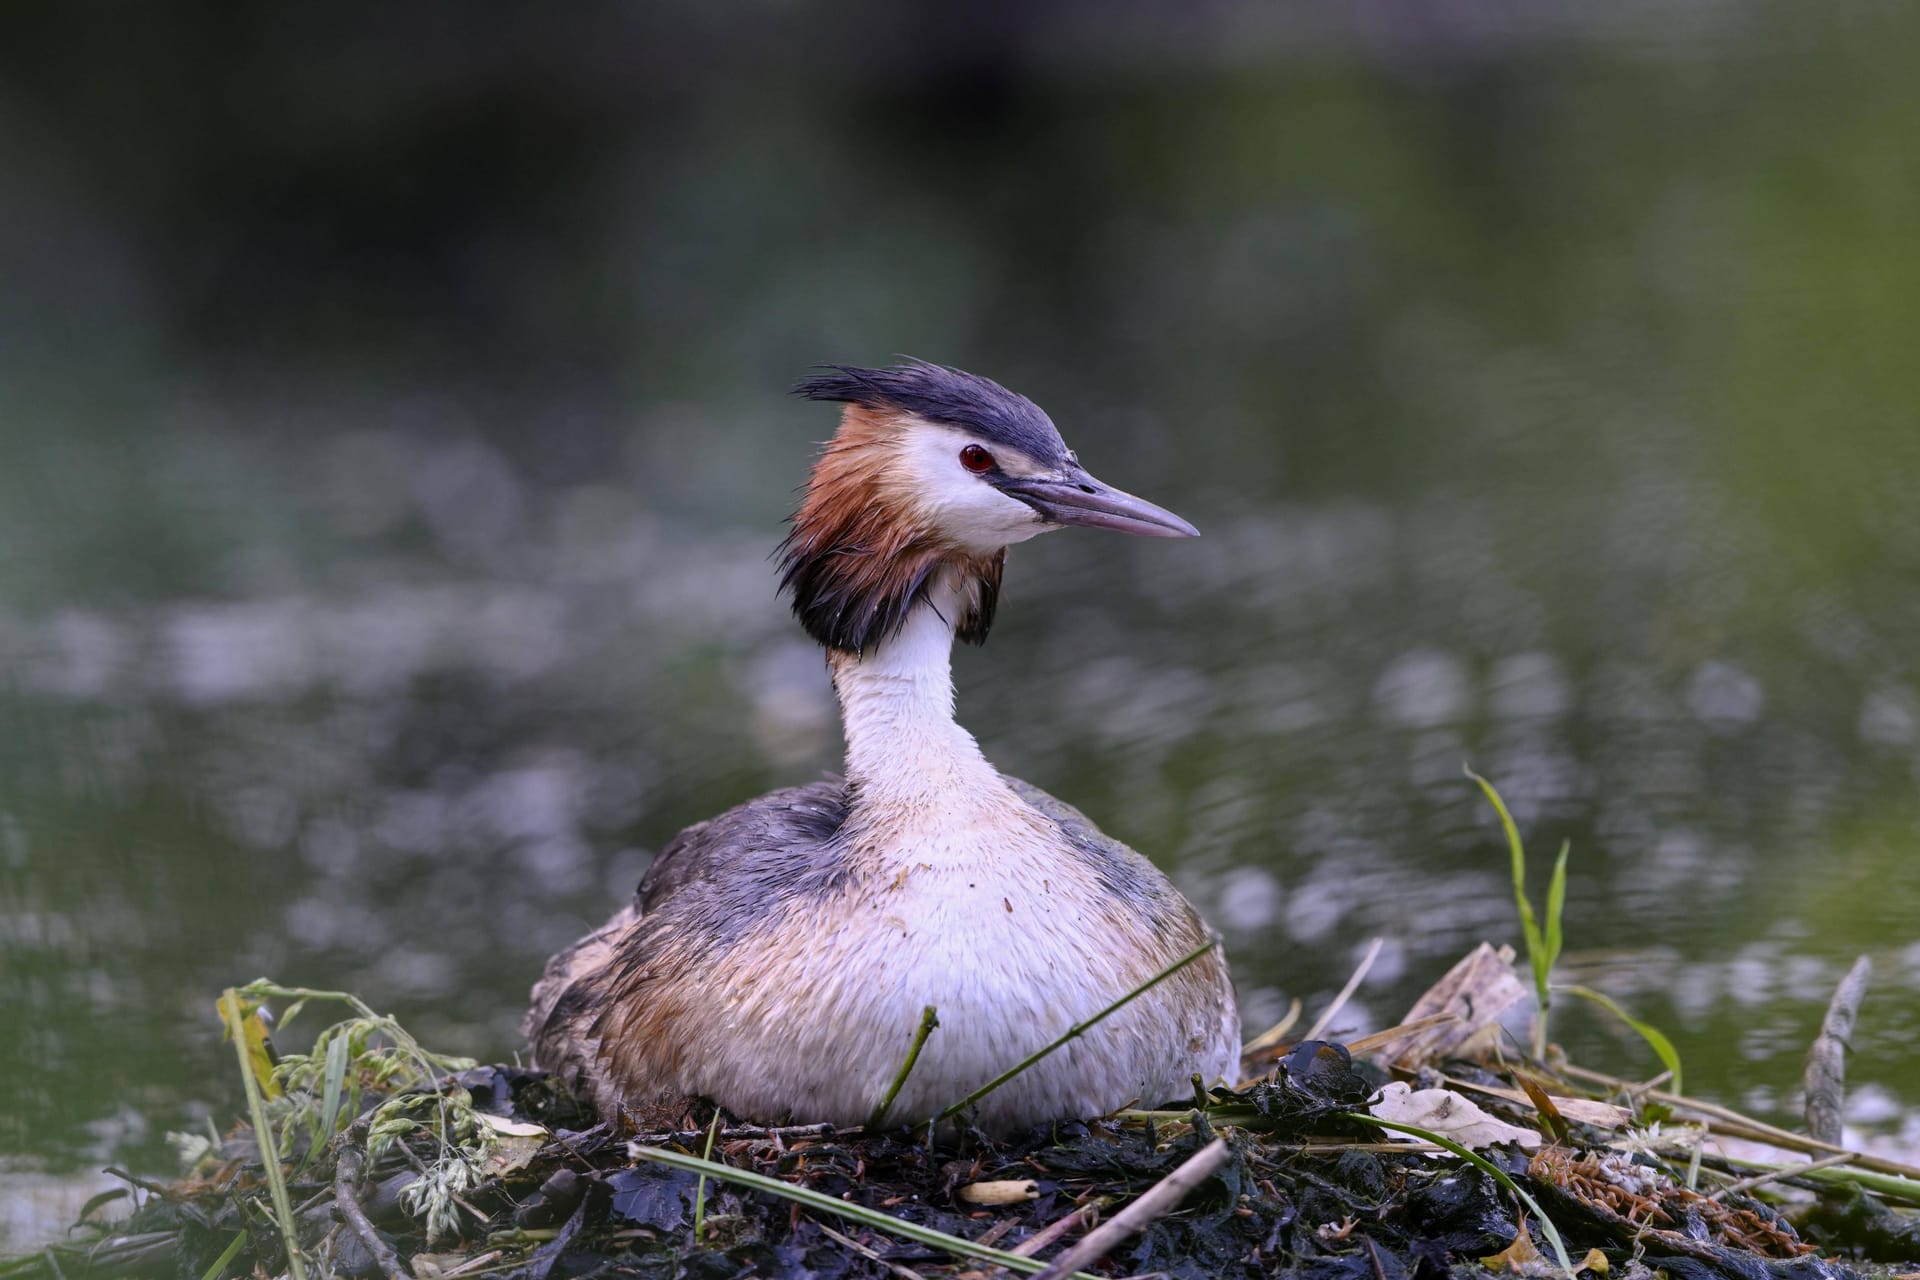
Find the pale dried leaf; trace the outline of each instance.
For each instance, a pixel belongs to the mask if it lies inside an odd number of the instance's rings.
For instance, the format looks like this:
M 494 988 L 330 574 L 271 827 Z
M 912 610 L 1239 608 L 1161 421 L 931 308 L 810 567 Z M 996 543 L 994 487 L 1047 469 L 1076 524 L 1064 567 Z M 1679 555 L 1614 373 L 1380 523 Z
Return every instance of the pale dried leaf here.
M 1455 1020 L 1431 1027 L 1381 1047 L 1377 1055 L 1382 1060 L 1409 1070 L 1445 1058 L 1472 1057 L 1472 1048 L 1493 1043 L 1488 1037 L 1497 1035 L 1500 1016 L 1529 995 L 1529 989 L 1512 970 L 1513 952 L 1483 943 L 1465 957 L 1419 999 L 1401 1022 L 1410 1023 L 1441 1014 L 1452 1014 Z
M 484 1157 L 486 1171 L 493 1176 L 501 1176 L 518 1171 L 531 1163 L 550 1138 L 549 1130 L 537 1124 L 522 1122 L 480 1111 L 475 1118 L 497 1136 Z
M 505 1137 L 547 1138 L 550 1130 L 536 1123 L 517 1121 L 506 1117 L 484 1112 L 476 1112 L 475 1117 L 479 1122 L 496 1134 Z
M 1633 1114 L 1630 1109 L 1613 1104 L 1593 1100 L 1550 1095 L 1553 1102 L 1563 1117 L 1571 1122 L 1613 1129 L 1623 1129 L 1633 1122 Z
M 1634 1118 L 1631 1110 L 1614 1104 L 1588 1099 L 1548 1095 L 1564 1118 L 1571 1122 L 1612 1129 L 1624 1129 L 1632 1123 Z M 1488 1085 L 1483 1085 L 1449 1078 L 1445 1081 L 1449 1086 L 1498 1097 L 1518 1105 L 1533 1107 L 1531 1100 L 1523 1091 Z
M 1510 1141 L 1530 1150 L 1540 1146 L 1541 1135 L 1536 1131 L 1509 1124 L 1485 1112 L 1464 1095 L 1445 1089 L 1425 1089 L 1416 1091 L 1402 1081 L 1386 1085 L 1371 1111 L 1375 1116 L 1437 1133 L 1469 1148 L 1476 1149 Z

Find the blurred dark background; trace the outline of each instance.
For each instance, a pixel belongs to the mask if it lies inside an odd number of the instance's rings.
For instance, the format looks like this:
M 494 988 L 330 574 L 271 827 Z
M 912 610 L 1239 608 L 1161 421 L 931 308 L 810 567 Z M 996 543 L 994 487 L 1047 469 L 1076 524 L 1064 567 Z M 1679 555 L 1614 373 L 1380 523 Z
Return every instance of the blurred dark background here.
M 53 1232 L 109 1160 L 166 1173 L 165 1131 L 228 1118 L 238 1097 L 211 1008 L 220 987 L 255 976 L 358 991 L 444 1049 L 504 1057 L 543 956 L 607 913 L 679 825 L 836 764 L 838 729 L 820 661 L 774 596 L 767 557 L 830 412 L 783 395 L 809 363 L 914 354 L 987 373 L 1039 399 L 1098 474 L 1182 511 L 1209 536 L 1178 546 L 1071 533 L 1016 550 L 993 644 L 959 658 L 962 715 L 998 763 L 1058 793 L 1164 864 L 1228 935 L 1249 1023 L 1327 1000 L 1372 934 L 1391 941 L 1344 1023 L 1384 1026 L 1474 941 L 1518 941 L 1498 834 L 1459 771 L 1470 760 L 1507 791 L 1544 867 L 1561 838 L 1573 840 L 1568 967 L 1673 1035 L 1694 1091 L 1790 1120 L 1802 1051 L 1836 977 L 1860 951 L 1880 962 L 1855 1045 L 1853 1121 L 1910 1147 L 1920 1142 L 1920 827 L 1920 515 L 1920 162 L 1911 127 L 1920 10 L 1879 4 L 1134 3 L 497 5 L 418 1 L 380 6 L 15 4 L 0 9 L 0 1027 L 0 1244 Z M 1657 1068 L 1631 1034 L 1570 1009 L 1556 1031 L 1580 1061 L 1640 1076 Z

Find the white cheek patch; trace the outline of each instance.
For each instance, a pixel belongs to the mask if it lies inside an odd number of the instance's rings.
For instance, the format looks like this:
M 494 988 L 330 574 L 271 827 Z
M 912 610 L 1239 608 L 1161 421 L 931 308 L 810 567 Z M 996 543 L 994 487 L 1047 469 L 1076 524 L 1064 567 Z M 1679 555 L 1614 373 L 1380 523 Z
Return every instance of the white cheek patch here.
M 1028 539 L 1050 527 L 1033 508 L 999 491 L 988 481 L 964 468 L 958 457 L 966 445 L 978 443 L 970 434 L 948 426 L 915 420 L 908 430 L 898 462 L 902 482 L 911 489 L 908 499 L 926 523 L 969 550 L 984 553 Z M 1004 470 L 1012 474 L 1033 474 L 1037 469 L 1031 459 L 1002 448 L 994 450 Z

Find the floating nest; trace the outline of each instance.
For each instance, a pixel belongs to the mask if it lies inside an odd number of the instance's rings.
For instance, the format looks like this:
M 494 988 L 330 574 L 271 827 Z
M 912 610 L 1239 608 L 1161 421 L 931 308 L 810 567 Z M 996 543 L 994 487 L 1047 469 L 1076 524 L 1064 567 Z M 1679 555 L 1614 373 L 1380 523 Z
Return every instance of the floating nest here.
M 1488 1274 L 1813 1280 L 1914 1271 L 1920 1248 L 1920 1171 L 1862 1157 L 1806 1159 L 1819 1146 L 1703 1103 L 1570 1069 L 1500 1066 L 1472 1053 L 1474 1024 L 1434 1037 L 1443 1018 L 1430 1011 L 1351 1048 L 1315 1040 L 1253 1049 L 1262 1073 L 1243 1087 L 1198 1093 L 1188 1106 L 1051 1126 L 1010 1142 L 959 1131 L 754 1127 L 695 1103 L 669 1132 L 602 1124 L 548 1075 L 501 1065 L 438 1072 L 371 1012 L 326 1029 L 311 1054 L 265 1064 L 250 1001 L 222 1008 L 258 1078 L 248 1082 L 255 1120 L 191 1153 L 195 1169 L 176 1183 L 134 1185 L 111 1222 L 87 1213 L 63 1244 L 0 1266 L 0 1277 L 164 1276 L 665 1277 L 985 1277 L 1027 1273 L 1214 1278 L 1289 1276 L 1350 1280 Z M 1767 1164 L 1715 1150 L 1728 1135 L 1800 1146 L 1799 1163 Z M 1472 977 L 1435 997 L 1442 1008 L 1478 981 Z

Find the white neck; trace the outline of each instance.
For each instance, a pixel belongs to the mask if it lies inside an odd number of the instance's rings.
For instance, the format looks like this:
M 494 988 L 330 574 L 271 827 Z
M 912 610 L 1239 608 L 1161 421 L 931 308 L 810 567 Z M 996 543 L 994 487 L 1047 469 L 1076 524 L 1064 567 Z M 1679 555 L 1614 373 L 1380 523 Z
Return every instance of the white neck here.
M 941 809 L 941 799 L 972 789 L 1004 790 L 1004 783 L 979 750 L 976 740 L 955 721 L 951 655 L 960 603 L 957 593 L 942 589 L 912 608 L 902 630 L 860 656 L 833 655 L 834 682 L 841 704 L 847 744 L 847 776 L 853 787 L 855 809 L 916 809 L 930 814 Z

